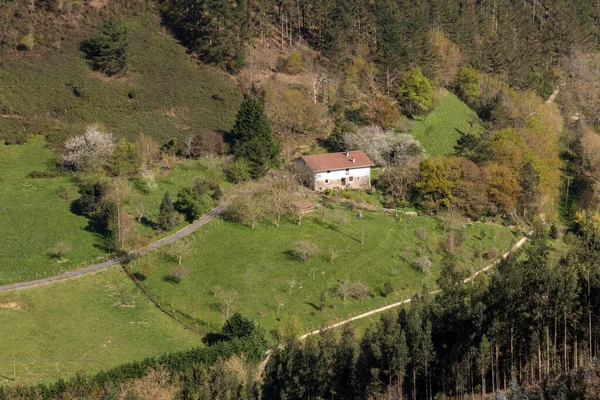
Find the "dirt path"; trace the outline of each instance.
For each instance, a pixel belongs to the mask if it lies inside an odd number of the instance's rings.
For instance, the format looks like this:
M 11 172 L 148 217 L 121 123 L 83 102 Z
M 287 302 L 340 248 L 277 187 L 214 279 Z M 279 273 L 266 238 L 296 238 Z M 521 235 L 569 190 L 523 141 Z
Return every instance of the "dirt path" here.
M 347 324 L 353 321 L 365 318 L 381 312 L 407 304 L 411 302 L 411 299 L 407 299 L 399 302 L 375 309 L 329 326 L 305 334 L 300 337 L 300 341 L 310 336 L 315 335 L 323 331 L 339 327 Z M 528 241 L 532 232 L 530 232 L 516 243 L 509 251 L 502 255 L 502 257 L 480 270 L 476 272 L 464 280 L 464 284 L 470 282 L 476 278 L 479 275 L 489 270 L 498 265 L 501 261 L 520 248 Z M 436 294 L 442 291 L 438 289 L 429 293 L 432 294 Z
M 557 86 L 553 93 L 551 95 L 546 101 L 545 103 L 547 104 L 551 104 L 553 103 L 560 92 L 562 86 L 564 86 L 564 84 L 560 84 L 562 85 Z
M 220 215 L 227 205 L 223 204 L 213 209 L 196 221 L 180 230 L 166 237 L 152 243 L 147 246 L 136 251 L 101 263 L 49 277 L 35 280 L 20 282 L 8 285 L 0 286 L 0 292 L 11 290 L 30 288 L 40 285 L 82 276 L 108 267 L 138 256 L 167 245 L 177 240 L 188 236 Z

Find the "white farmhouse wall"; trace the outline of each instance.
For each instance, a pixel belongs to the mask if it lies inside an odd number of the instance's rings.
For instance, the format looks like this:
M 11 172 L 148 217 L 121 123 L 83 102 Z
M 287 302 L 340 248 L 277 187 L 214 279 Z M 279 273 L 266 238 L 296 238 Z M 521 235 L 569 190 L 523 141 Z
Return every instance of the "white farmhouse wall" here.
M 349 168 L 347 172 L 345 169 L 339 170 L 324 171 L 315 174 L 314 183 L 314 190 L 321 191 L 327 189 L 333 189 L 335 190 L 348 188 L 355 189 L 367 189 L 371 187 L 370 180 L 370 167 L 361 167 L 359 168 Z M 350 176 L 353 179 L 350 181 Z
M 370 167 L 365 167 L 361 168 L 350 168 L 348 175 L 345 170 L 333 170 L 328 173 L 327 171 L 318 173 L 315 174 L 315 180 L 317 181 L 329 179 L 335 180 L 335 179 L 339 180 L 340 179 L 348 176 L 363 177 L 370 177 Z

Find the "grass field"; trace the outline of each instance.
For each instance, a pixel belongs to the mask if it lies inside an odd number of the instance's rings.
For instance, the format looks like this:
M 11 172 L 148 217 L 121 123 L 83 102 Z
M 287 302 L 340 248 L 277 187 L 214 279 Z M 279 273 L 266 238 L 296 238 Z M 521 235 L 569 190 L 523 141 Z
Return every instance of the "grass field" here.
M 79 47 L 81 42 L 96 33 L 94 27 L 82 26 L 62 40 L 59 48 L 36 47 L 33 51 L 4 56 L 0 73 L 0 114 L 5 114 L 5 118 L 0 117 L 0 139 L 12 140 L 32 134 L 45 134 L 52 143 L 62 143 L 66 137 L 82 133 L 86 125 L 92 123 L 102 124 L 116 135 L 134 139 L 141 132 L 153 137 L 162 145 L 171 139 L 208 130 L 228 130 L 232 127 L 242 95 L 231 78 L 224 73 L 201 65 L 185 52 L 185 48 L 161 27 L 159 14 L 152 4 L 140 3 L 123 10 L 123 22 L 128 32 L 130 60 L 124 77 L 109 78 L 90 69 Z
M 136 261 L 131 270 L 147 277 L 142 283 L 165 304 L 179 311 L 180 315 L 208 332 L 223 322 L 224 316 L 214 289 L 218 287 L 223 291 L 234 290 L 239 294 L 231 309 L 255 318 L 268 329 L 276 328 L 280 321 L 290 316 L 297 316 L 305 329 L 319 328 L 323 323 L 344 318 L 409 297 L 426 285 L 433 286 L 439 273 L 442 254 L 443 231 L 438 221 L 430 217 L 400 215 L 396 217 L 367 213 L 364 220 L 365 246 L 360 243 L 360 224 L 354 213 L 348 213 L 348 223 L 338 231 L 336 226 L 320 219 L 317 211 L 299 226 L 286 223 L 277 228 L 269 225 L 262 225 L 254 230 L 236 223 L 216 220 L 195 235 L 195 253 L 182 262 L 189 275 L 176 284 L 165 279 L 177 265 L 165 255 L 153 254 Z M 509 248 L 515 237 L 507 228 L 473 223 L 466 228 L 466 239 L 457 253 L 461 268 L 472 271 L 488 262 L 485 258 L 473 260 L 476 247 L 485 252 L 491 247 L 497 247 L 501 251 Z M 362 301 L 352 300 L 343 301 L 329 291 L 338 281 L 346 278 L 366 284 L 373 293 L 373 297 Z M 306 262 L 296 261 L 289 254 L 297 240 L 309 241 L 318 245 L 318 254 Z M 429 255 L 434 262 L 431 274 L 426 274 L 416 270 L 411 264 L 420 256 Z M 384 298 L 380 293 L 382 286 L 389 281 L 395 288 L 395 292 Z M 423 227 L 426 231 L 424 240 L 417 238 L 416 231 Z M 339 253 L 333 264 L 330 261 L 330 247 Z M 326 296 L 324 311 L 319 310 L 323 292 Z M 278 317 L 277 310 L 279 302 L 283 304 Z M 292 289 L 290 281 L 295 281 Z
M 425 116 L 415 118 L 415 124 L 413 128 L 409 133 L 417 138 L 431 155 L 448 155 L 454 153 L 454 146 L 460 137 L 459 131 L 464 132 L 480 132 L 482 129 L 478 118 L 474 112 L 464 103 L 453 94 L 444 90 L 435 109 Z
M 18 380 L 30 384 L 38 382 L 50 382 L 59 378 L 66 378 L 81 370 L 92 373 L 127 362 L 165 353 L 187 349 L 202 345 L 200 338 L 187 330 L 158 310 L 118 268 L 113 267 L 97 274 L 33 289 L 0 294 L 0 335 L 2 342 L 0 349 L 0 384 L 13 378 L 13 359 Z
M 88 229 L 88 218 L 72 213 L 71 202 L 79 196 L 77 187 L 68 175 L 51 178 L 26 178 L 31 171 L 52 171 L 55 164 L 55 153 L 47 147 L 43 137 L 36 137 L 26 144 L 10 146 L 0 145 L 0 233 L 4 243 L 0 248 L 0 284 L 33 279 L 56 274 L 92 264 L 107 255 L 104 249 L 104 238 Z M 137 205 L 143 202 L 149 222 L 156 222 L 159 206 L 165 191 L 169 191 L 174 201 L 180 189 L 191 185 L 195 179 L 207 173 L 219 173 L 220 169 L 214 165 L 218 159 L 182 160 L 173 165 L 168 175 L 156 174 L 157 189 L 145 194 L 134 189 L 127 201 L 127 209 L 133 215 Z M 149 242 L 169 234 L 188 224 L 182 219 L 178 225 L 168 232 L 157 233 L 149 224 L 136 223 L 136 233 L 144 235 Z M 68 243 L 72 249 L 62 261 L 52 256 L 54 249 L 60 241 Z M 60 197 L 57 192 L 61 188 L 68 197 Z
M 2 242 L 0 249 L 0 284 L 46 276 L 92 263 L 100 257 L 104 256 L 103 239 L 94 233 L 87 230 L 88 222 L 86 218 L 72 213 L 70 209 L 71 200 L 59 198 L 56 190 L 62 187 L 73 199 L 77 197 L 77 189 L 69 177 L 45 178 L 31 179 L 25 177 L 33 170 L 46 171 L 50 165 L 55 163 L 54 153 L 45 147 L 44 137 L 38 137 L 24 145 L 8 146 L 0 145 L 0 222 L 0 235 Z M 60 240 L 69 243 L 73 251 L 68 253 L 64 262 L 55 259 L 50 254 Z

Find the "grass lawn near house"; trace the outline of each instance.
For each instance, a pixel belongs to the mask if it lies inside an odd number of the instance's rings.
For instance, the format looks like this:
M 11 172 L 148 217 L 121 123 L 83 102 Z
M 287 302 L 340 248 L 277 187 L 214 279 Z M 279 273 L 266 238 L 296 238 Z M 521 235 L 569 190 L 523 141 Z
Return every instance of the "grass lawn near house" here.
M 475 112 L 471 109 L 456 96 L 447 90 L 442 90 L 440 97 L 436 106 L 428 115 L 416 117 L 414 121 L 414 127 L 408 132 L 419 140 L 430 155 L 447 155 L 454 154 L 454 147 L 457 141 L 461 137 L 459 131 L 464 132 L 473 132 L 478 133 L 484 130 Z
M 210 332 L 221 326 L 225 318 L 220 298 L 214 292 L 236 290 L 238 297 L 230 309 L 257 319 L 260 324 L 269 330 L 282 326 L 292 317 L 298 318 L 304 330 L 316 329 L 326 323 L 347 318 L 375 308 L 411 297 L 425 285 L 432 287 L 439 275 L 444 233 L 439 221 L 431 217 L 403 215 L 394 216 L 366 213 L 364 219 L 365 245 L 360 244 L 361 228 L 355 212 L 347 212 L 348 223 L 338 231 L 334 223 L 322 220 L 317 211 L 306 217 L 301 226 L 285 222 L 278 228 L 265 223 L 254 230 L 234 222 L 215 220 L 193 235 L 196 252 L 184 259 L 182 264 L 188 275 L 177 284 L 165 279 L 178 265 L 165 254 L 153 253 L 135 261 L 130 270 L 146 277 L 143 283 L 162 303 L 176 310 L 182 318 L 197 325 L 202 332 Z M 473 260 L 475 250 L 485 253 L 493 246 L 504 252 L 516 241 L 512 232 L 503 227 L 481 224 L 472 224 L 466 226 L 466 240 L 457 252 L 460 268 L 472 272 L 489 262 L 484 257 Z M 345 302 L 330 291 L 337 281 L 345 278 L 366 284 L 374 296 L 363 301 L 349 300 Z M 296 241 L 301 240 L 317 244 L 319 253 L 304 263 L 289 256 Z M 417 271 L 412 264 L 421 255 L 429 255 L 433 261 L 432 273 L 428 274 Z M 380 293 L 384 283 L 390 281 L 396 291 L 384 298 Z M 427 231 L 425 240 L 419 239 L 416 233 L 421 227 Z M 330 259 L 330 248 L 339 253 L 332 265 Z M 324 310 L 320 311 L 321 298 L 325 304 Z M 278 317 L 277 310 L 279 303 L 283 304 Z
M 95 274 L 26 290 L 0 293 L 0 335 L 2 342 L 0 349 L 0 384 L 9 382 L 13 377 L 13 359 L 18 380 L 27 384 L 48 383 L 60 378 L 69 378 L 79 371 L 93 373 L 128 362 L 162 354 L 202 346 L 201 339 L 158 310 L 124 273 L 115 266 Z

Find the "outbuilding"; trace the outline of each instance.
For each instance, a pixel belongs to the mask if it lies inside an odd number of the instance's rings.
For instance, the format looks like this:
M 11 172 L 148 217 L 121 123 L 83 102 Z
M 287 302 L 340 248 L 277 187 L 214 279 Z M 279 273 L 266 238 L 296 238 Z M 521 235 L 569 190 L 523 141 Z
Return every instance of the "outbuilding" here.
M 369 189 L 371 185 L 370 175 L 371 169 L 374 165 L 365 152 L 361 150 L 305 156 L 300 159 L 313 174 L 312 190 L 321 191 L 328 189 L 334 190 L 349 189 Z

